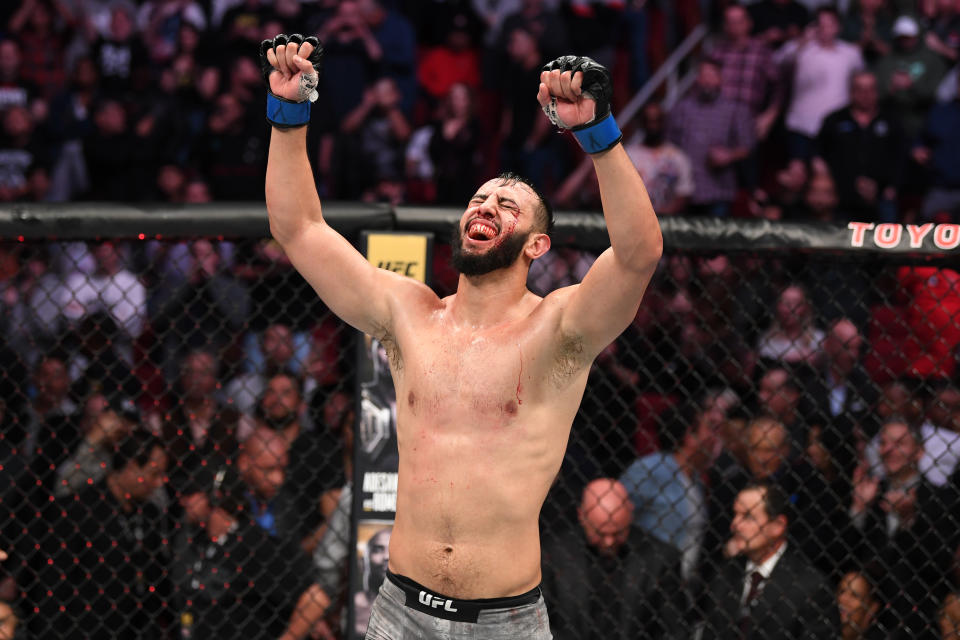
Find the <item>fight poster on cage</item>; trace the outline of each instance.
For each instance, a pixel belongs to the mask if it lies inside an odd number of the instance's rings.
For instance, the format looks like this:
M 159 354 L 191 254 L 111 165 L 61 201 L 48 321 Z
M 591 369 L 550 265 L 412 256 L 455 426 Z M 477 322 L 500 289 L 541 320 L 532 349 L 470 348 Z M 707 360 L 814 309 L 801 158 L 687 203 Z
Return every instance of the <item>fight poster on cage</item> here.
M 365 334 L 359 341 L 357 360 L 358 388 L 358 415 L 354 440 L 354 485 L 358 490 L 353 491 L 352 546 L 355 550 L 354 564 L 351 568 L 348 602 L 348 638 L 362 640 L 365 634 L 373 601 L 385 576 L 389 557 L 389 544 L 396 508 L 398 460 L 395 393 L 389 367 L 386 346 Z M 433 233 L 365 232 L 361 236 L 362 250 L 369 261 L 380 268 L 396 272 L 428 284 L 432 257 Z

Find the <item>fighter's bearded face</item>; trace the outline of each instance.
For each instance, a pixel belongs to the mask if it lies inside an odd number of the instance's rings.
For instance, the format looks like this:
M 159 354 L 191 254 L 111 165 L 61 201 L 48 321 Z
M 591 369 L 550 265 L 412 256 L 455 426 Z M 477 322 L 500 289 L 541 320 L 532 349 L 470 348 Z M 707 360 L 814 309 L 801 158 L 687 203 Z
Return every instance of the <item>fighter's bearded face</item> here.
M 470 276 L 482 275 L 512 265 L 520 255 L 532 233 L 538 204 L 537 197 L 530 188 L 520 182 L 512 183 L 494 179 L 484 184 L 470 201 L 464 214 L 457 226 L 453 245 L 452 264 L 460 273 Z

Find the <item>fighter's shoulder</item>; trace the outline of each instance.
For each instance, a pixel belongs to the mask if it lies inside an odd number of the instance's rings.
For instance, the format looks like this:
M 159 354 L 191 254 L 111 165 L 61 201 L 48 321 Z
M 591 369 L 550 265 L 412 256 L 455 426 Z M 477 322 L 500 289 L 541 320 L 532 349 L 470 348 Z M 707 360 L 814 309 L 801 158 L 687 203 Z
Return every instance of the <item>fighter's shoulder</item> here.
M 419 312 L 428 312 L 443 306 L 443 302 L 431 288 L 416 278 L 392 271 L 383 270 L 383 282 L 389 293 L 401 310 L 407 310 Z
M 543 296 L 542 303 L 551 306 L 556 306 L 560 308 L 566 305 L 569 298 L 576 290 L 579 286 L 579 282 L 568 286 L 560 287 Z
M 556 289 L 541 298 L 536 306 L 536 313 L 547 319 L 549 318 L 558 323 L 564 310 L 569 304 L 572 296 L 576 289 L 580 285 L 576 284 Z

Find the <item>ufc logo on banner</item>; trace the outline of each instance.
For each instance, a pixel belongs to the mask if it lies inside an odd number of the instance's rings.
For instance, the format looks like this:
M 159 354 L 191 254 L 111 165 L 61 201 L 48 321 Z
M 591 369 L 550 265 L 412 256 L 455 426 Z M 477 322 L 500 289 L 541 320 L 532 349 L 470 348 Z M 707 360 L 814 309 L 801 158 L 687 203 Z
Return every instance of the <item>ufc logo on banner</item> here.
M 419 602 L 424 605 L 433 608 L 441 608 L 446 611 L 451 612 L 458 612 L 457 608 L 453 607 L 453 601 L 444 598 L 440 598 L 421 590 L 419 593 Z

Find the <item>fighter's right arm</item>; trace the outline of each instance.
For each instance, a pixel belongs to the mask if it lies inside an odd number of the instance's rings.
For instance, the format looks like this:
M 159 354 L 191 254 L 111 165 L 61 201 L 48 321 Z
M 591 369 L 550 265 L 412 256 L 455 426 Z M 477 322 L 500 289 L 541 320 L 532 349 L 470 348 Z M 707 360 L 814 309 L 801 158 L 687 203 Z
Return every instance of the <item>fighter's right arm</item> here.
M 276 39 L 270 48 L 266 42 L 265 58 L 271 68 L 265 67 L 264 74 L 272 94 L 271 99 L 282 98 L 282 104 L 274 102 L 277 117 L 273 118 L 268 105 L 268 118 L 273 125 L 267 165 L 265 193 L 271 233 L 281 245 L 292 263 L 334 313 L 356 328 L 378 337 L 391 328 L 391 297 L 405 286 L 400 275 L 375 268 L 343 237 L 329 226 L 324 219 L 306 150 L 306 126 L 284 125 L 285 109 L 299 109 L 305 96 L 301 77 L 314 72 L 314 64 L 308 59 L 315 50 L 310 42 L 282 44 Z
M 281 245 L 292 263 L 330 309 L 349 324 L 371 335 L 379 336 L 390 324 L 389 293 L 399 276 L 374 267 L 342 236 L 328 225 L 323 218 L 320 201 L 315 188 L 313 175 L 307 158 L 304 128 L 285 130 L 274 128 L 271 137 L 266 178 L 266 198 L 271 234 Z

